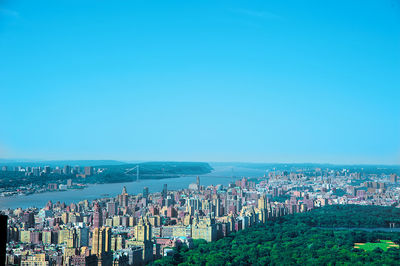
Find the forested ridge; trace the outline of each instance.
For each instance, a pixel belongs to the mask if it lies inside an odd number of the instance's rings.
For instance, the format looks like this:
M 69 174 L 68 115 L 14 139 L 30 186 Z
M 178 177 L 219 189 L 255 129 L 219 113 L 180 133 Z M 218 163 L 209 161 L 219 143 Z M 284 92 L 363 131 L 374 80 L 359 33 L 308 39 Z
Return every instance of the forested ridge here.
M 317 209 L 310 212 L 281 217 L 266 224 L 261 224 L 245 230 L 237 232 L 215 242 L 207 243 L 202 240 L 195 240 L 195 248 L 190 250 L 185 246 L 176 250 L 173 256 L 166 257 L 154 262 L 154 265 L 294 265 L 400 265 L 400 253 L 398 249 L 392 247 L 386 251 L 378 248 L 372 251 L 366 251 L 354 248 L 354 242 L 377 242 L 381 239 L 391 240 L 398 244 L 400 240 L 400 232 L 371 232 L 360 230 L 343 230 L 325 229 L 320 227 L 359 227 L 367 228 L 380 227 L 387 227 L 389 222 L 399 221 L 400 215 L 400 210 L 392 207 L 341 205 L 336 205 Z

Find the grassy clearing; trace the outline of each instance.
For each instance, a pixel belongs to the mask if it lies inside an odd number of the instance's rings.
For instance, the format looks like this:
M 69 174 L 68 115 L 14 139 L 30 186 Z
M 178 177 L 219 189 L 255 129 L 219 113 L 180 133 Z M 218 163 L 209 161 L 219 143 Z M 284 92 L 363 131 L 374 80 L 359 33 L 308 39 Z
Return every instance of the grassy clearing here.
M 355 243 L 353 248 L 362 249 L 366 251 L 371 251 L 375 249 L 376 248 L 380 248 L 385 251 L 390 248 L 399 248 L 399 245 L 396 244 L 390 240 L 380 240 L 380 242 L 376 243 L 370 243 L 372 242 L 364 243 Z

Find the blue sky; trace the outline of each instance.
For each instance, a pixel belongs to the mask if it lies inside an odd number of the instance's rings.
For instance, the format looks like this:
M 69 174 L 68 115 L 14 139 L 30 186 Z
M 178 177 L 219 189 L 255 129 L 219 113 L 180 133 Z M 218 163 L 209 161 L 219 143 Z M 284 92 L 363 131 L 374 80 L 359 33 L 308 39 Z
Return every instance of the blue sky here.
M 391 0 L 264 1 L 44 1 L 0 1 L 0 158 L 81 159 L 282 162 L 378 163 L 400 164 L 400 2 Z

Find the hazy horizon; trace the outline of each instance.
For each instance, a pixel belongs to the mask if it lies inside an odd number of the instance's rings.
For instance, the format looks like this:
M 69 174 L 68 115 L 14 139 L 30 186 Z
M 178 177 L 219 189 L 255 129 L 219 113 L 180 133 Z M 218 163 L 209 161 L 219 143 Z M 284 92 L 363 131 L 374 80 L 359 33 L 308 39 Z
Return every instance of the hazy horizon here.
M 275 164 L 302 165 L 313 164 L 317 165 L 350 166 L 388 166 L 400 166 L 400 164 L 392 164 L 370 163 L 342 163 L 320 162 L 312 162 L 308 161 L 300 162 L 289 162 L 283 161 L 281 162 L 277 161 L 273 162 L 261 161 L 209 161 L 205 160 L 201 161 L 186 160 L 128 160 L 120 159 L 122 160 L 114 159 L 52 159 L 46 159 L 12 158 L 0 158 L 0 164 L 15 163 L 35 163 L 66 162 L 97 162 L 95 161 L 104 162 L 113 162 L 130 164 L 135 163 L 160 162 L 201 162 L 213 164 L 269 164 L 273 165 Z

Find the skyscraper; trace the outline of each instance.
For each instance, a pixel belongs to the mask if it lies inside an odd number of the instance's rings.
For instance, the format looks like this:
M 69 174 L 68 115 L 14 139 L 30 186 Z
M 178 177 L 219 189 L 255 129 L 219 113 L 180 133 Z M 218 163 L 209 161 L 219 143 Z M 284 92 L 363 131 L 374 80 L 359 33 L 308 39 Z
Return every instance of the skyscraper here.
M 107 207 L 108 215 L 110 216 L 114 216 L 116 213 L 117 208 L 116 207 L 116 202 L 109 202 L 107 203 Z
M 215 208 L 216 216 L 219 217 L 223 216 L 222 208 L 221 203 L 221 201 L 218 197 L 215 201 Z
M 139 220 L 139 221 L 138 225 L 135 228 L 135 236 L 137 241 L 150 241 L 152 237 L 152 229 L 151 225 L 146 218 L 146 222 L 143 217 Z
M 92 254 L 93 254 L 97 255 L 99 263 L 98 265 L 111 265 L 112 260 L 111 245 L 111 228 L 107 227 L 102 227 L 104 228 L 95 228 L 93 232 L 92 243 Z
M 23 215 L 22 220 L 26 225 L 28 228 L 33 227 L 34 227 L 35 223 L 34 217 L 34 213 L 30 211 L 29 212 L 25 212 Z
M 89 246 L 89 231 L 87 227 L 80 227 L 76 229 L 76 230 L 78 241 L 77 240 L 78 247 Z
M 111 228 L 107 227 L 103 228 L 103 233 L 105 236 L 105 249 L 104 247 L 105 252 L 111 252 L 111 242 L 112 232 Z
M 104 243 L 104 238 L 100 228 L 96 228 L 93 230 L 92 241 L 92 253 L 95 254 L 99 254 L 103 251 Z
M 65 165 L 63 169 L 63 174 L 67 174 L 65 175 L 71 174 L 71 166 L 67 165 Z
M 143 190 L 143 197 L 146 198 L 148 197 L 149 193 L 149 188 L 148 187 L 144 187 Z
M 136 241 L 131 242 L 135 245 L 143 248 L 142 257 L 144 263 L 147 263 L 153 259 L 153 252 L 152 231 L 152 227 L 148 219 L 144 219 L 143 216 L 139 221 L 138 225 L 135 228 L 134 234 L 135 232 Z
M 67 248 L 74 248 L 78 247 L 78 239 L 75 228 L 74 228 L 70 230 L 69 233 L 67 240 Z
M 93 167 L 87 166 L 89 167 L 84 167 L 84 172 L 85 176 L 89 176 L 93 175 Z
M 93 227 L 98 228 L 102 226 L 102 213 L 98 202 L 97 201 L 94 205 L 93 222 Z
M 258 207 L 260 210 L 264 210 L 267 209 L 268 203 L 268 201 L 266 197 L 264 196 L 266 195 L 262 195 L 258 200 Z
M 128 205 L 128 196 L 129 196 L 127 192 L 126 188 L 124 185 L 122 192 L 122 194 L 118 195 L 118 197 L 119 205 L 123 207 L 127 207 Z
M 51 170 L 50 166 L 45 166 L 44 169 L 44 173 L 46 174 L 50 174 Z
M 75 166 L 73 169 L 73 174 L 80 174 L 80 167 L 79 166 Z
M 163 186 L 162 195 L 165 199 L 168 193 L 167 188 L 167 184 L 164 184 Z
M 107 252 L 111 251 L 111 228 L 107 227 L 103 227 L 101 228 L 95 228 L 93 232 L 92 243 L 92 245 L 93 253 L 98 255 Z

